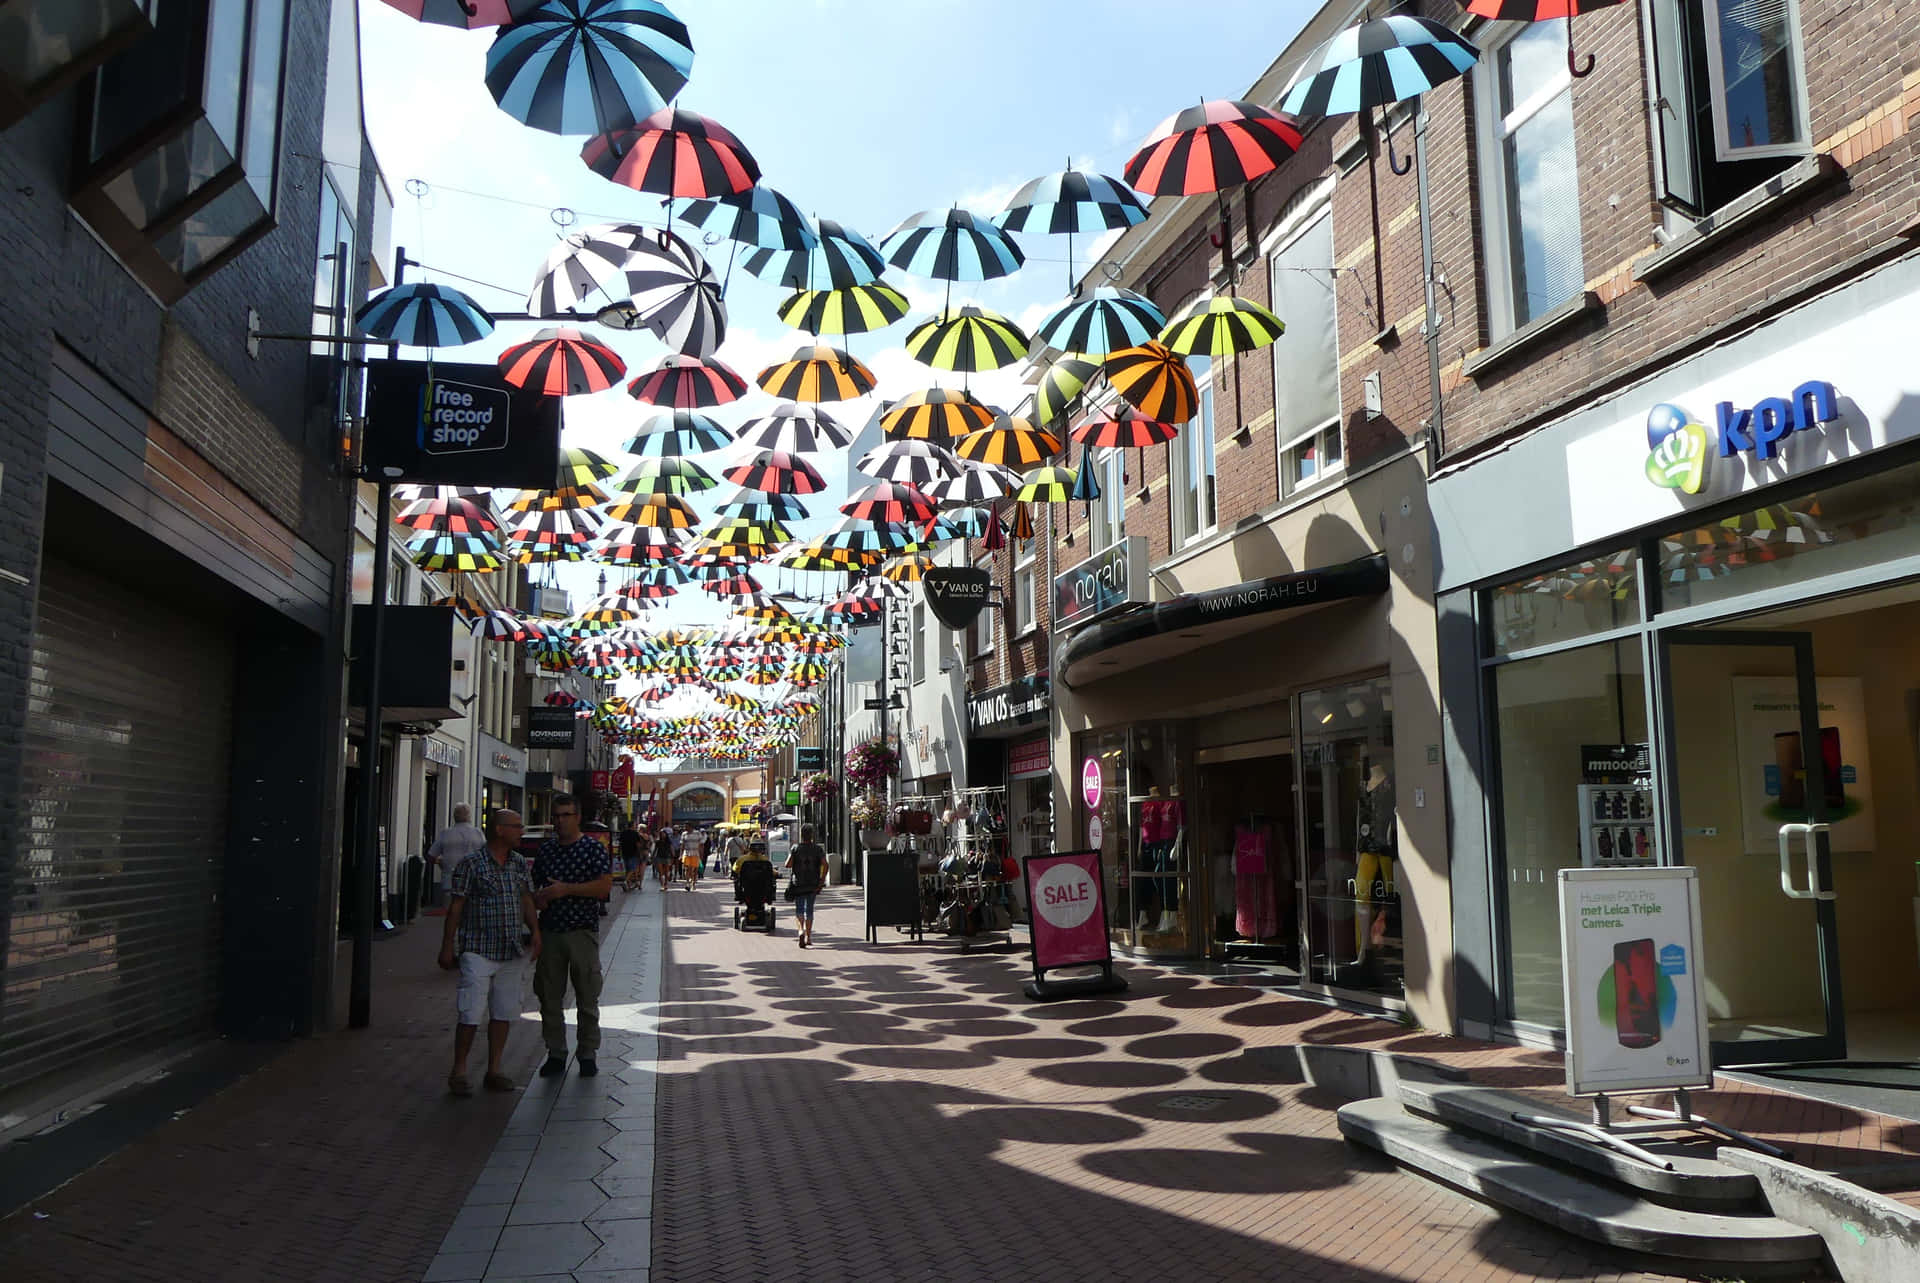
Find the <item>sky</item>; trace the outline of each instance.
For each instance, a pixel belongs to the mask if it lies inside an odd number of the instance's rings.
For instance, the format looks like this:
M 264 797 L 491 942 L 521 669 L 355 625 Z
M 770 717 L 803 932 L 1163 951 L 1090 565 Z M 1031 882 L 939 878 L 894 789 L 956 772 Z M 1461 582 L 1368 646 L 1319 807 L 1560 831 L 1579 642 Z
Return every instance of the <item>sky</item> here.
M 668 0 L 690 31 L 695 54 L 690 80 L 674 104 L 719 120 L 744 141 L 771 184 L 809 213 L 838 220 L 876 241 L 910 213 L 957 204 L 990 215 L 1026 180 L 1072 165 L 1119 176 L 1126 159 L 1161 119 L 1198 100 L 1241 96 L 1319 6 L 1312 0 L 1212 0 L 1203 11 L 1129 0 Z M 464 289 L 486 307 L 517 312 L 559 231 L 550 211 L 571 208 L 579 225 L 618 220 L 661 221 L 662 203 L 593 175 L 578 159 L 583 138 L 549 135 L 520 123 L 496 106 L 483 81 L 491 33 L 418 24 L 379 0 L 360 0 L 365 120 L 394 201 L 391 241 L 426 266 L 409 272 Z M 810 340 L 774 315 L 786 292 L 726 266 L 729 242 L 705 250 L 728 284 L 729 332 L 718 356 L 748 379 Z M 953 302 L 976 301 L 1031 328 L 1066 296 L 1070 283 L 1066 238 L 1021 234 L 1027 265 L 1006 280 L 954 287 Z M 884 331 L 840 340 L 878 375 L 880 398 L 959 380 L 911 361 L 901 346 L 910 327 L 942 306 L 941 285 L 888 272 L 913 305 L 907 319 Z M 613 455 L 651 410 L 617 390 L 567 400 L 565 443 Z M 814 458 L 830 484 L 796 532 L 809 534 L 832 522 L 848 485 L 844 453 Z M 666 351 L 651 335 L 597 331 L 637 375 Z M 487 341 L 438 354 L 444 359 L 489 361 L 538 325 L 504 322 Z M 970 389 L 990 403 L 1011 407 L 1022 396 L 1016 372 L 973 376 Z M 721 614 L 710 596 L 690 590 L 674 599 L 673 620 L 710 623 Z M 731 427 L 774 404 L 760 391 L 715 415 Z M 564 565 L 560 578 L 582 605 L 598 570 Z M 828 406 L 851 429 L 868 421 L 872 400 Z M 745 450 L 701 459 L 714 473 Z M 1089 247 L 1081 237 L 1074 246 L 1084 270 Z

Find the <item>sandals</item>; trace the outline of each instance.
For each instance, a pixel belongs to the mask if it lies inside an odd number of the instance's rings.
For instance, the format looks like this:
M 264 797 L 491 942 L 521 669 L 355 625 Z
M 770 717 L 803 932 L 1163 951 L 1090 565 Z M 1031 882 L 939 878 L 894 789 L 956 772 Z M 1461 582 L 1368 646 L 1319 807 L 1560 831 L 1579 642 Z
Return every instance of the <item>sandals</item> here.
M 450 1095 L 457 1098 L 464 1098 L 471 1097 L 473 1092 L 467 1076 L 458 1074 L 450 1074 L 447 1080 L 447 1086 Z

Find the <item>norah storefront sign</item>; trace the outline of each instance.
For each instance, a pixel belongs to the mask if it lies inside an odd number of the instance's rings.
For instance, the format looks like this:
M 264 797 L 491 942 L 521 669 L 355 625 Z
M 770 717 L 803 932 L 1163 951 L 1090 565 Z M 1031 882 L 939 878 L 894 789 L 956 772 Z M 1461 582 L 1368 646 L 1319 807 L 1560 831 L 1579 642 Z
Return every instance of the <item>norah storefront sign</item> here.
M 1087 622 L 1128 605 L 1147 600 L 1146 577 L 1147 554 L 1145 537 L 1136 535 L 1124 538 L 1102 552 L 1059 575 L 1054 581 L 1053 620 L 1056 627 L 1067 627 Z

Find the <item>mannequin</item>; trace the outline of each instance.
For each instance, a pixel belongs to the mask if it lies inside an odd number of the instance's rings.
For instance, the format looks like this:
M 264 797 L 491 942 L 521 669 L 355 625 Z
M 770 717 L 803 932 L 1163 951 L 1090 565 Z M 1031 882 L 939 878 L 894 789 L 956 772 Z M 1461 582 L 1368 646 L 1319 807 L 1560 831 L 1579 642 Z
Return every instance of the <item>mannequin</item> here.
M 1140 810 L 1138 868 L 1146 874 L 1176 874 L 1180 866 L 1185 834 L 1184 803 L 1176 783 L 1168 789 L 1169 795 L 1163 799 L 1157 786 L 1151 788 Z M 1177 932 L 1179 928 L 1179 886 L 1177 877 L 1156 877 L 1151 880 L 1160 888 L 1158 919 L 1144 905 L 1140 908 L 1136 924 L 1140 931 L 1156 931 L 1162 934 Z
M 1355 941 L 1357 958 L 1367 958 L 1370 944 L 1380 944 L 1385 938 L 1387 908 L 1384 901 L 1395 896 L 1394 866 L 1396 843 L 1395 789 L 1385 764 L 1373 761 L 1357 804 L 1356 831 L 1357 866 L 1353 893 L 1355 901 Z M 1373 907 L 1375 883 L 1380 884 L 1383 903 L 1376 913 Z

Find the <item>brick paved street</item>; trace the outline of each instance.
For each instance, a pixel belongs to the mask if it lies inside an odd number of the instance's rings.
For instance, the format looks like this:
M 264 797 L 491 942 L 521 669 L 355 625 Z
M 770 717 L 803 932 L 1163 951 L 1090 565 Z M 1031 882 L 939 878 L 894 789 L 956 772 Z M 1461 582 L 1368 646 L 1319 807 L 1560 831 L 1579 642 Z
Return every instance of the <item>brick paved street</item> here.
M 1128 995 L 1039 1006 L 1019 996 L 1025 953 L 999 946 L 964 955 L 946 939 L 861 941 L 857 888 L 825 894 L 816 948 L 801 952 L 784 916 L 777 937 L 734 932 L 726 884 L 631 898 L 603 936 L 607 969 L 605 1073 L 534 1081 L 516 1097 L 444 1098 L 447 983 L 430 967 L 437 921 L 381 945 L 380 1029 L 298 1043 L 254 1075 L 88 1173 L 0 1226 L 5 1279 L 501 1280 L 655 1283 L 708 1280 L 1315 1279 L 1365 1282 L 1663 1278 L 1410 1176 L 1338 1137 L 1331 1098 L 1245 1058 L 1247 1048 L 1290 1041 L 1382 1046 L 1464 1066 L 1482 1079 L 1558 1097 L 1557 1056 L 1413 1032 L 1231 979 L 1130 966 Z M 1814 1163 L 1870 1162 L 1911 1152 L 1914 1126 L 1743 1085 L 1701 1098 L 1712 1115 L 1792 1144 Z M 524 1080 L 540 1051 L 531 1018 L 517 1034 L 514 1070 Z

